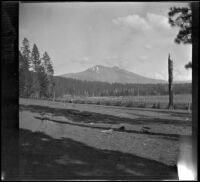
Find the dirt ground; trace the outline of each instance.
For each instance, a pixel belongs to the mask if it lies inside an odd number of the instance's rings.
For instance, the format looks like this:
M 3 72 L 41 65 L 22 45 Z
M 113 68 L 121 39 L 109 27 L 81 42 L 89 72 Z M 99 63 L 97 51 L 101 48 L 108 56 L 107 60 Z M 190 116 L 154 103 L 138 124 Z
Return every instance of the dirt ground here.
M 42 178 L 67 179 L 95 179 L 145 179 L 177 179 L 177 172 L 176 165 L 180 148 L 180 141 L 191 138 L 191 114 L 180 111 L 172 112 L 164 110 L 145 110 L 98 106 L 98 107 L 91 106 L 71 105 L 61 105 L 46 101 L 31 102 L 30 100 L 21 100 L 19 117 L 20 121 L 20 172 L 22 179 L 38 179 Z

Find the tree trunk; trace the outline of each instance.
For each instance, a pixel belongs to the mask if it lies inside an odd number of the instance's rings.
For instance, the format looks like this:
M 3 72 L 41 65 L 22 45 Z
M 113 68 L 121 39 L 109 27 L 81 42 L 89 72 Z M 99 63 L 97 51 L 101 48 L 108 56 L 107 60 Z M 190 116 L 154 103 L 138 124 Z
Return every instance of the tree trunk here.
M 168 78 L 169 86 L 168 84 L 169 88 L 169 103 L 168 108 L 170 109 L 174 109 L 173 98 L 173 62 L 170 58 L 170 56 L 169 54 L 168 61 L 168 70 L 169 80 Z
M 53 92 L 53 101 L 55 101 L 55 89 Z

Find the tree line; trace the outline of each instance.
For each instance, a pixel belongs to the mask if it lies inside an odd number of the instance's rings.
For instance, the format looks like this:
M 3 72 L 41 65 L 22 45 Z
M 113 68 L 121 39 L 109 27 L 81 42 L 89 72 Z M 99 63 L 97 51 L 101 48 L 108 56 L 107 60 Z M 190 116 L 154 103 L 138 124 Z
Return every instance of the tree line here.
M 168 84 L 132 84 L 112 83 L 93 81 L 84 81 L 71 78 L 67 78 L 56 76 L 54 76 L 55 90 L 56 97 L 62 97 L 66 95 L 75 96 L 135 96 L 140 95 L 138 96 L 151 95 L 167 95 L 168 93 Z M 192 90 L 192 86 L 191 83 L 176 83 L 178 84 L 174 84 L 174 88 L 173 90 L 174 94 L 191 94 Z
M 112 83 L 93 81 L 83 81 L 70 78 L 65 78 L 57 76 L 54 76 L 54 71 L 52 61 L 46 50 L 41 58 L 40 53 L 38 48 L 36 44 L 33 44 L 31 51 L 28 39 L 24 38 L 22 42 L 22 45 L 19 51 L 19 93 L 20 97 L 39 98 L 49 98 L 62 97 L 66 95 L 75 96 L 131 96 L 158 95 L 168 95 L 168 84 L 132 84 Z M 173 90 L 174 94 L 191 94 L 192 90 L 191 83 L 184 83 L 180 84 L 174 84 L 174 88 Z
M 30 50 L 30 46 L 29 42 L 27 38 L 23 38 L 22 45 L 19 51 L 19 96 L 21 97 L 42 98 L 46 98 L 53 97 L 54 93 L 55 85 L 53 81 L 53 77 L 54 73 L 53 65 L 51 59 L 46 51 L 44 53 L 42 57 L 40 57 L 40 53 L 38 48 L 36 44 L 33 44 L 32 50 Z

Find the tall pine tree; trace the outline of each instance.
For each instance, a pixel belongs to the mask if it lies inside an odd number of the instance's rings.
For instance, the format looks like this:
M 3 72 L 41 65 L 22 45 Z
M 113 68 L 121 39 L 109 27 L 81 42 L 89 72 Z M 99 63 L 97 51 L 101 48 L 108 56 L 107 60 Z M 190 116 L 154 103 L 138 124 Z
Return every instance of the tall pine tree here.
M 45 73 L 47 74 L 48 82 L 48 97 L 52 97 L 54 92 L 54 88 L 53 77 L 54 72 L 51 60 L 47 52 L 46 51 L 43 55 L 43 59 L 42 57 Z
M 33 73 L 33 83 L 32 87 L 33 91 L 33 96 L 36 98 L 40 98 L 40 83 L 39 78 L 40 80 L 41 65 L 40 54 L 38 48 L 36 44 L 34 44 L 32 49 L 31 56 L 32 63 Z
M 26 61 L 28 65 L 28 68 L 32 67 L 31 66 L 30 50 L 29 42 L 27 38 L 24 38 L 22 42 L 21 53 Z
M 34 44 L 32 50 L 31 56 L 33 67 L 33 71 L 35 72 L 39 72 L 41 68 L 41 64 L 40 55 L 38 48 L 36 45 L 37 44 Z
M 36 97 L 34 98 L 48 97 L 53 96 L 54 91 L 54 87 L 53 76 L 54 72 L 51 60 L 47 52 L 45 52 L 42 59 L 40 59 L 40 53 L 38 48 L 36 44 L 33 45 L 32 51 L 30 51 L 29 41 L 26 37 L 22 42 L 21 52 L 20 50 L 19 53 L 19 84 L 20 96 L 24 97 Z
M 29 97 L 31 93 L 32 77 L 31 78 L 30 66 L 31 62 L 30 51 L 29 42 L 27 38 L 24 38 L 24 40 L 22 42 L 21 52 L 19 54 L 19 72 L 20 70 L 19 74 L 19 78 L 20 92 L 21 96 Z
M 48 88 L 49 82 L 46 72 L 45 74 L 45 69 L 43 65 L 42 64 L 38 73 L 39 86 L 40 90 L 39 92 L 40 96 L 40 98 L 47 98 L 48 96 Z

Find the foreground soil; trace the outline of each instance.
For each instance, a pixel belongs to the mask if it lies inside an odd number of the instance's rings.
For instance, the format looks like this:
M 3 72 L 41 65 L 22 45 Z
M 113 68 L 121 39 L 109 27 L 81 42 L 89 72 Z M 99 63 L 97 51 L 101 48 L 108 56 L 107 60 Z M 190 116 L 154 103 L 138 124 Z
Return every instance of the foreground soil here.
M 54 139 L 40 132 L 32 132 L 24 129 L 20 129 L 20 175 L 19 179 L 25 180 L 32 179 L 89 179 L 137 179 L 177 179 L 177 172 L 175 167 L 170 167 L 161 163 L 129 154 L 108 150 L 100 150 L 70 139 L 65 138 L 61 139 Z
M 19 117 L 20 123 L 20 174 L 22 179 L 119 179 L 177 179 L 177 173 L 176 166 L 180 150 L 180 145 L 182 140 L 191 138 L 191 114 L 180 111 L 173 112 L 165 110 L 151 110 L 129 109 L 113 107 L 107 107 L 101 106 L 93 107 L 84 105 L 68 104 L 61 104 L 45 101 L 41 101 L 21 100 Z M 188 146 L 189 151 L 191 146 Z M 122 125 L 124 128 L 120 129 Z

